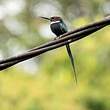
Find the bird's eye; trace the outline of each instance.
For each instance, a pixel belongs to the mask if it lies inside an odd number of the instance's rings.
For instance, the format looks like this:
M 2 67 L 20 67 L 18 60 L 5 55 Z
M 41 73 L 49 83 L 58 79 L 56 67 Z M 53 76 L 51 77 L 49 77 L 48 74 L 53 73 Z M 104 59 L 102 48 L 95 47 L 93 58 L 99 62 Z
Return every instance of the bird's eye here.
M 53 20 L 54 20 L 54 17 L 50 18 Z

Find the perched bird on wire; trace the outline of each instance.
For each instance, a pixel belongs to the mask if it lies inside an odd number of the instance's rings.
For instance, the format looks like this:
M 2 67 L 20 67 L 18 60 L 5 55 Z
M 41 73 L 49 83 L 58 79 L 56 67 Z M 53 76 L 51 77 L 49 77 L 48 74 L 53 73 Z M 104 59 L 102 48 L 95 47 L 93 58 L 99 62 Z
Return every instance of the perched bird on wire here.
M 57 16 L 54 16 L 49 18 L 45 17 L 41 17 L 41 18 L 46 19 L 50 21 L 50 27 L 52 31 L 57 37 L 58 38 L 60 38 L 61 35 L 68 32 L 68 31 L 67 27 L 62 18 Z M 69 44 L 67 44 L 66 47 L 69 57 L 71 61 L 72 66 L 74 71 L 75 78 L 76 84 L 77 82 L 77 78 L 76 71 L 75 67 L 74 60 L 71 50 Z
M 55 49 L 68 44 L 76 41 L 88 36 L 89 35 L 96 32 L 101 29 L 109 25 L 110 25 L 110 17 L 106 17 L 108 18 L 104 18 L 104 19 L 97 22 L 92 23 L 85 26 L 81 27 L 69 32 L 64 32 L 64 30 L 62 33 L 62 30 L 60 34 L 64 33 L 66 33 L 62 35 L 59 37 L 63 37 L 64 38 L 56 39 L 51 41 L 36 47 L 29 50 L 20 55 L 14 56 L 4 59 L 0 60 L 0 71 L 4 70 L 16 64 L 29 59 L 39 55 L 45 52 L 49 51 L 53 49 Z M 51 21 L 51 22 L 55 20 L 51 20 L 53 18 L 47 18 L 43 17 L 41 18 L 47 19 Z M 60 19 L 60 20 L 57 20 L 57 22 L 63 22 L 61 18 Z M 72 62 L 73 65 L 74 63 L 73 57 L 71 57 L 72 59 L 73 64 Z M 77 83 L 77 76 L 76 78 L 75 76 L 75 78 Z M 65 23 L 64 26 L 66 26 Z M 73 67 L 75 68 L 74 65 Z M 56 18 L 58 19 L 58 17 Z M 53 25 L 52 23 L 51 25 Z M 67 29 L 65 30 L 67 31 Z M 59 38 L 58 36 L 57 38 Z M 76 76 L 76 74 L 74 75 Z

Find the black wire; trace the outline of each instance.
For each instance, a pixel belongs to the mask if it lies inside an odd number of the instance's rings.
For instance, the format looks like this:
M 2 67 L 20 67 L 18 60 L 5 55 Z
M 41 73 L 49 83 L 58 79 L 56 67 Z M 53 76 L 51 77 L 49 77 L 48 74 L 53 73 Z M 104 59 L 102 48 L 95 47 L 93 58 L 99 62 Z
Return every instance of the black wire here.
M 9 58 L 6 59 L 1 61 L 0 64 L 1 62 L 0 66 L 0 70 L 3 70 L 11 66 L 15 65 L 15 64 L 20 62 L 31 58 L 41 54 L 47 51 L 60 47 L 72 42 L 80 39 L 87 36 L 88 35 L 94 32 L 95 32 L 100 29 L 104 27 L 105 26 L 107 25 L 100 25 L 102 26 L 97 26 L 96 28 L 96 26 L 82 31 L 75 33 L 72 35 L 70 35 L 65 38 L 61 38 L 52 42 L 54 43 L 46 47 L 40 48 L 36 50 L 33 50 L 32 52 L 32 50 L 25 53 L 21 55 Z
M 94 32 L 95 32 L 100 29 L 110 24 L 110 17 L 109 19 L 105 19 L 98 22 L 93 23 L 85 26 L 83 27 L 81 27 L 73 31 L 71 31 L 62 35 L 60 39 L 57 39 L 49 42 L 37 47 L 32 49 L 27 52 L 24 53 L 24 54 L 16 56 L 10 58 L 4 59 L 0 61 L 0 70 L 3 70 L 20 62 L 31 58 L 41 54 L 52 49 L 54 49 L 72 42 L 80 39 L 87 36 L 88 35 Z

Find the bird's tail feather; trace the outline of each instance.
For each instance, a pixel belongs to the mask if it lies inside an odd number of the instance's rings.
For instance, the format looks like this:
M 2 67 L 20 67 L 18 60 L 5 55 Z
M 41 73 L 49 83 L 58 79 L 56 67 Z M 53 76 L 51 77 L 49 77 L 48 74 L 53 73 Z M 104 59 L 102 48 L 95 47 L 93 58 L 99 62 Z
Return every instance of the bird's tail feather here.
M 77 82 L 77 76 L 75 66 L 74 60 L 70 47 L 68 43 L 66 46 L 66 47 L 69 57 L 71 61 L 72 66 L 74 71 L 75 78 L 76 84 Z

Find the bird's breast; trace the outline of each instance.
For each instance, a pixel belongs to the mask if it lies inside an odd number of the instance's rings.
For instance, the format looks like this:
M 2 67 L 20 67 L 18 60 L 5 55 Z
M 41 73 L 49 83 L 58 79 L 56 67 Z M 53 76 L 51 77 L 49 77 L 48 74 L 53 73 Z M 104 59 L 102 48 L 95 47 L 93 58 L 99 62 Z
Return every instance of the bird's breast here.
M 55 23 L 51 23 L 50 27 L 53 33 L 57 36 L 59 36 L 67 32 L 67 30 L 65 30 L 65 29 L 62 24 L 63 23 L 57 22 L 53 22 Z

